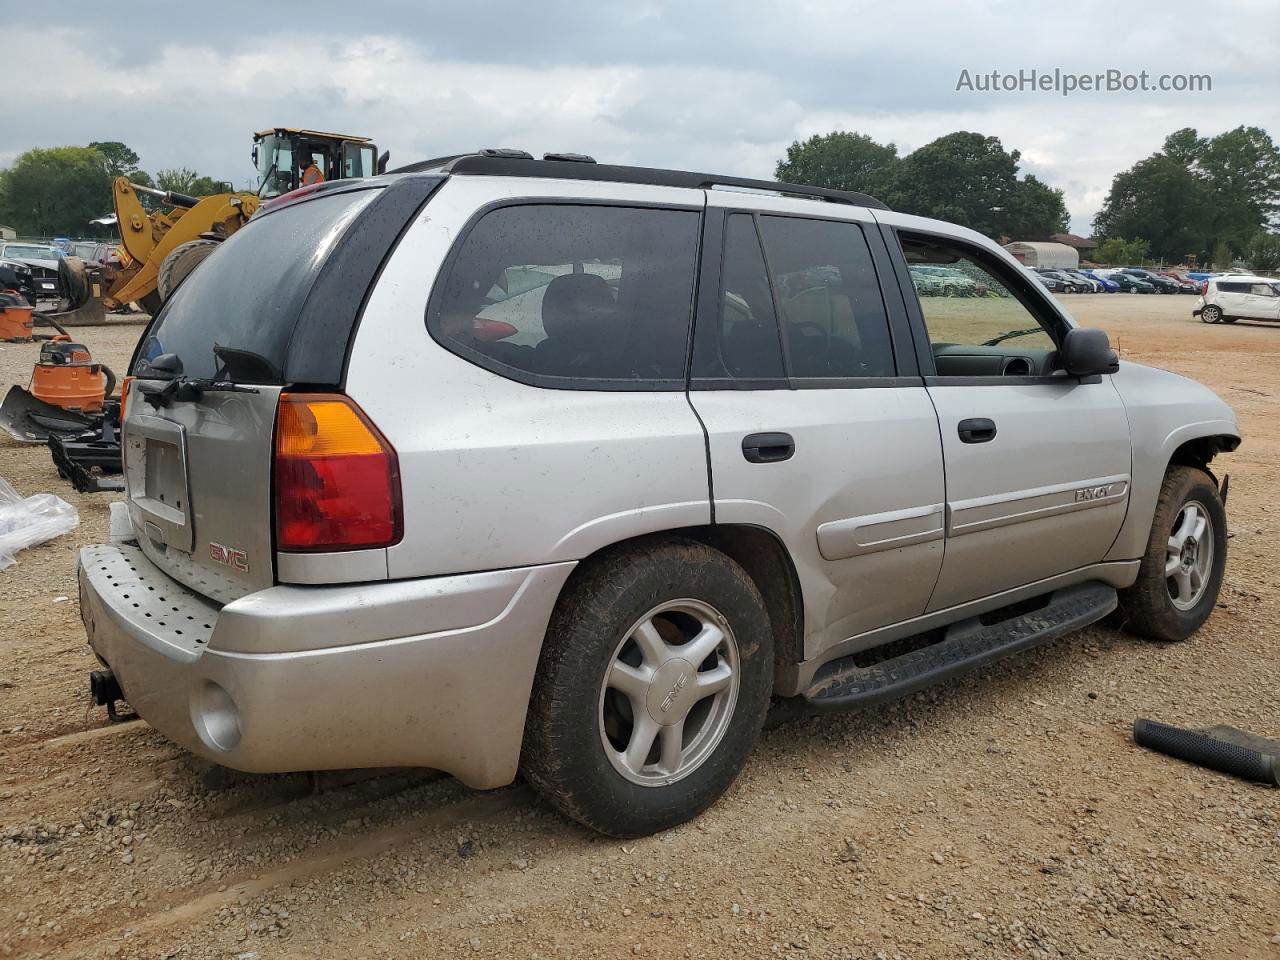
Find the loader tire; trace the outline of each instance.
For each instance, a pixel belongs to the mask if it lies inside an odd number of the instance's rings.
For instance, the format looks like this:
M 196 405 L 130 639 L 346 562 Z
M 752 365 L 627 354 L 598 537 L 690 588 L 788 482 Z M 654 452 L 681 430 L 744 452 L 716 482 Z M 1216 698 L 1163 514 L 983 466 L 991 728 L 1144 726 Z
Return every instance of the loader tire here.
M 161 265 L 158 275 L 157 288 L 162 301 L 167 300 L 192 271 L 219 245 L 220 241 L 208 239 L 197 239 L 177 246 L 167 255 Z

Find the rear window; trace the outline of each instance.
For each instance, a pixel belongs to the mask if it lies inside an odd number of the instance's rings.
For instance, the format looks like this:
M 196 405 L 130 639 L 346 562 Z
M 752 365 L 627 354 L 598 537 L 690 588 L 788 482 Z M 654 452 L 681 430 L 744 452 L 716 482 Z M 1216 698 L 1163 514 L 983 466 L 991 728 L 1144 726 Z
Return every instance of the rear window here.
M 484 215 L 463 238 L 428 309 L 428 327 L 435 338 L 454 353 L 512 379 L 543 386 L 578 388 L 672 388 L 683 387 L 700 218 L 696 211 L 575 204 L 524 204 L 497 208 Z
M 228 379 L 244 383 L 283 384 L 290 341 L 305 302 L 327 258 L 358 215 L 380 191 L 358 190 L 319 196 L 253 220 L 221 244 L 179 287 L 165 304 L 139 350 L 135 373 L 145 361 L 167 353 L 178 354 L 187 377 Z

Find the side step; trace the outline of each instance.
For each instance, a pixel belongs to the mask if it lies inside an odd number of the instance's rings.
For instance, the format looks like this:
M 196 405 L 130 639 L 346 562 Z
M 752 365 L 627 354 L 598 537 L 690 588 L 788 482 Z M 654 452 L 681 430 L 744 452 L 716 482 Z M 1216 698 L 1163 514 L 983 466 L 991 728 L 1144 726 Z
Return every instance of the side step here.
M 983 624 L 1000 611 L 950 625 L 941 640 L 866 666 L 866 657 L 875 655 L 875 648 L 821 666 L 808 690 L 800 694 L 813 711 L 841 711 L 888 702 L 1074 631 L 1106 616 L 1116 608 L 1118 601 L 1115 588 L 1099 582 L 1089 582 L 1050 593 L 1046 604 L 1030 612 L 1018 614 L 1011 608 L 1008 618 Z

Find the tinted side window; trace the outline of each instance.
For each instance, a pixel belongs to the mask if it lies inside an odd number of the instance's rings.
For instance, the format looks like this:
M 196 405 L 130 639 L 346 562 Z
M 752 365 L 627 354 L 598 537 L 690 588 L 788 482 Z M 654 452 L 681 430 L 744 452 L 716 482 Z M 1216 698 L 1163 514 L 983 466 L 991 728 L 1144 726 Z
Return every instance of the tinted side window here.
M 564 204 L 531 204 L 502 207 L 489 212 L 467 233 L 429 307 L 428 324 L 433 336 L 451 351 L 512 378 L 543 385 L 588 387 L 628 381 L 683 385 L 700 217 L 695 211 Z
M 1216 287 L 1220 292 L 1241 293 L 1247 293 L 1249 289 L 1249 284 L 1240 282 L 1219 282 Z
M 771 216 L 762 216 L 759 221 L 770 268 L 792 378 L 845 378 L 894 376 L 895 370 L 887 315 L 868 245 L 860 227 L 851 223 Z
M 716 326 L 700 324 L 695 337 L 693 376 L 701 379 L 766 380 L 782 381 L 784 374 L 778 328 L 766 269 L 753 218 L 750 214 L 732 214 L 726 220 Z

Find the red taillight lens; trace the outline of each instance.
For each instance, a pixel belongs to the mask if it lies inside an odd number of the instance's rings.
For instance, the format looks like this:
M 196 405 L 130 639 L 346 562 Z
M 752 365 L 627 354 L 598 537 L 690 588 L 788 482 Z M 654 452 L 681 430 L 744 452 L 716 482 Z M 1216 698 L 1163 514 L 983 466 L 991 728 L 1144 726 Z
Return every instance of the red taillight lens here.
M 283 394 L 277 412 L 275 453 L 276 547 L 283 551 L 329 551 L 385 547 L 400 541 L 403 529 L 399 473 L 395 450 L 353 401 L 337 394 Z

